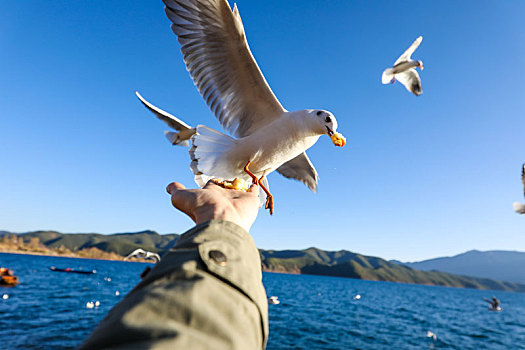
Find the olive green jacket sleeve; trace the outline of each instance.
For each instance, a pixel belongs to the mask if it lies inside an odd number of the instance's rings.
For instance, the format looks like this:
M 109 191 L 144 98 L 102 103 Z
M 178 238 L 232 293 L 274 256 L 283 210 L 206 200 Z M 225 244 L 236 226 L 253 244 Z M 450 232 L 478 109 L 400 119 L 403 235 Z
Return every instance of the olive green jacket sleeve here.
M 182 235 L 176 244 L 127 296 L 112 309 L 86 341 L 81 345 L 81 349 L 101 349 L 105 348 L 124 349 L 265 349 L 268 332 L 268 308 L 266 295 L 262 282 L 261 263 L 259 253 L 251 236 L 242 228 L 230 222 L 213 220 L 197 226 Z

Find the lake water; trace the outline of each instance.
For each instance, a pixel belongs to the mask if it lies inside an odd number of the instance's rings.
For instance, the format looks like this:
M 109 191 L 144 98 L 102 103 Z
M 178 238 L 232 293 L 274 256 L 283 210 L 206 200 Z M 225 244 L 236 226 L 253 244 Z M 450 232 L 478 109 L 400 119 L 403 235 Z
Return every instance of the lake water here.
M 269 305 L 270 323 L 270 336 L 267 349 L 525 349 L 525 294 L 425 286 L 314 276 L 265 273 L 263 278 L 268 294 L 278 296 L 281 304 Z M 14 269 L 22 283 L 14 288 L 0 288 L 0 295 L 7 294 L 8 299 L 0 299 L 0 336 L 2 349 L 53 349 L 76 348 L 104 316 L 140 280 L 139 275 L 148 264 L 8 254 L 0 254 L 0 265 Z M 48 266 L 67 267 L 88 270 L 96 269 L 98 273 L 94 275 L 70 274 L 50 271 Z M 482 299 L 493 295 L 501 299 L 503 312 L 490 312 Z M 99 300 L 101 306 L 88 309 L 85 303 Z M 427 330 L 437 335 L 436 340 L 426 337 Z M 361 299 L 353 299 L 358 293 Z

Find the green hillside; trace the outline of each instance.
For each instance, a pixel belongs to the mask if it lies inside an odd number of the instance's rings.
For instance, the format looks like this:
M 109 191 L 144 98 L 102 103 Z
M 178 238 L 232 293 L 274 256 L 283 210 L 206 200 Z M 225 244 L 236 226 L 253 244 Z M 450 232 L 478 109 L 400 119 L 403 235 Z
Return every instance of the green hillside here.
M 81 233 L 76 234 L 61 233 L 54 231 L 35 231 L 26 233 L 18 234 L 25 242 L 29 242 L 33 237 L 37 237 L 41 243 L 50 248 L 58 248 L 62 246 L 74 252 L 82 249 L 95 247 L 106 252 L 113 252 L 120 255 L 125 256 L 134 250 L 138 248 L 154 252 L 162 252 L 168 250 L 175 242 L 179 235 L 173 234 L 161 235 L 153 231 L 144 231 L 132 233 L 122 233 L 107 235 L 92 233 L 85 234 Z
M 365 256 L 344 250 L 335 252 L 325 251 L 315 248 L 309 248 L 304 250 L 287 250 L 281 251 L 267 250 L 260 250 L 263 269 L 267 271 L 275 272 L 294 273 L 331 276 L 380 281 L 387 281 L 431 285 L 468 288 L 513 291 L 525 292 L 525 285 L 508 282 L 503 282 L 485 278 L 479 278 L 456 275 L 437 271 L 422 271 L 390 262 L 380 258 Z
M 378 281 L 387 281 L 430 285 L 525 292 L 525 285 L 509 282 L 503 282 L 485 278 L 470 277 L 435 271 L 423 271 L 384 260 L 380 258 L 367 256 L 343 250 L 339 251 L 326 251 L 315 248 L 309 248 L 304 250 L 285 250 L 281 251 L 267 250 L 260 250 L 262 266 L 265 271 L 289 273 L 333 276 Z M 58 248 L 63 247 L 75 252 L 87 248 L 95 247 L 105 252 L 110 252 L 125 256 L 137 248 L 160 253 L 167 251 L 176 241 L 179 235 L 175 234 L 161 235 L 153 231 L 144 231 L 132 233 L 122 233 L 107 235 L 93 233 L 85 234 L 66 234 L 54 231 L 37 231 L 17 234 L 25 242 L 30 242 L 32 238 L 37 237 L 41 243 L 50 248 Z M 4 231 L 0 231 L 0 236 L 14 234 Z

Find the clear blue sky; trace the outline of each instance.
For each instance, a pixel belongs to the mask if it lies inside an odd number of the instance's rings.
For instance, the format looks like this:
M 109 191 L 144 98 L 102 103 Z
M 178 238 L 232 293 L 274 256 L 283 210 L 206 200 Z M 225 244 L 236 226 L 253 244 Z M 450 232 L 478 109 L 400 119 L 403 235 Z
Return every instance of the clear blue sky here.
M 238 4 L 252 51 L 274 92 L 286 109 L 321 108 L 334 112 L 348 141 L 347 148 L 335 148 L 325 136 L 308 152 L 320 175 L 319 192 L 314 195 L 304 186 L 273 173 L 268 180 L 277 200 L 274 217 L 262 210 L 252 232 L 258 247 L 268 249 L 300 249 L 312 246 L 330 250 L 345 249 L 369 255 L 406 260 L 415 260 L 455 254 L 471 249 L 504 249 L 525 251 L 525 217 L 512 212 L 512 201 L 523 201 L 519 170 L 525 159 L 525 28 L 523 24 L 525 1 L 323 1 L 239 0 Z M 133 94 L 138 89 L 147 99 L 192 124 L 202 123 L 222 130 L 199 95 L 185 69 L 175 36 L 171 31 L 161 1 L 34 1 L 2 0 L 0 10 L 0 229 L 18 232 L 49 228 L 65 232 L 126 232 L 152 229 L 162 233 L 180 233 L 191 227 L 191 221 L 172 208 L 164 186 L 174 180 L 194 187 L 187 149 L 171 147 L 162 134 L 166 127 L 144 108 Z M 425 38 L 413 57 L 424 62 L 422 97 L 414 97 L 400 85 L 382 86 L 379 75 L 421 34 Z

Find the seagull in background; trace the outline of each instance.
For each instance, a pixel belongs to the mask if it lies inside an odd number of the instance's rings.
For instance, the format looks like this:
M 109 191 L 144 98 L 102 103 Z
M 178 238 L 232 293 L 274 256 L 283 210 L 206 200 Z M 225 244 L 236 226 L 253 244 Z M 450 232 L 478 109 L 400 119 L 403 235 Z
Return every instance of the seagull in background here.
M 159 255 L 159 254 L 147 251 L 144 250 L 139 248 L 135 250 L 127 256 L 125 257 L 125 261 L 131 258 L 140 258 L 148 260 L 152 260 L 156 262 L 156 263 L 160 261 L 161 259 Z
M 306 109 L 290 112 L 283 108 L 268 85 L 249 48 L 240 14 L 236 6 L 232 10 L 226 0 L 163 0 L 166 6 L 165 11 L 172 24 L 171 28 L 178 38 L 186 67 L 200 93 L 225 130 L 229 131 L 236 139 L 203 125 L 191 127 L 177 118 L 150 104 L 137 94 L 146 107 L 178 132 L 165 133 L 172 144 L 185 145 L 189 139 L 192 145 L 189 151 L 191 159 L 190 167 L 195 175 L 195 182 L 202 187 L 212 178 L 231 180 L 238 178 L 260 185 L 261 197 L 266 196 L 265 207 L 273 214 L 273 197 L 270 192 L 266 176 L 275 170 L 285 177 L 299 180 L 315 192 L 317 187 L 318 174 L 305 151 L 316 143 L 320 136 L 328 135 L 336 146 L 343 147 L 347 141 L 337 131 L 337 120 L 331 112 L 318 109 Z
M 423 39 L 420 35 L 412 44 L 395 62 L 393 67 L 385 70 L 382 75 L 382 84 L 394 83 L 396 79 L 404 85 L 407 90 L 418 96 L 422 94 L 422 87 L 420 78 L 415 68 L 418 67 L 423 71 L 423 62 L 418 60 L 419 61 L 412 60 L 411 56 L 421 43 Z
M 280 304 L 280 301 L 279 301 L 277 296 L 271 296 L 270 298 L 269 296 L 268 302 L 269 304 L 273 304 L 275 305 Z
M 431 338 L 432 338 L 433 341 L 436 341 L 437 339 L 437 338 L 436 334 L 431 331 L 428 330 L 426 333 L 426 337 Z
M 517 213 L 521 214 L 525 214 L 525 204 L 520 203 L 518 202 L 514 202 L 513 205 L 514 211 Z M 522 173 L 521 175 L 523 188 L 524 194 L 524 198 L 525 196 L 525 164 L 523 164 L 522 167 Z

